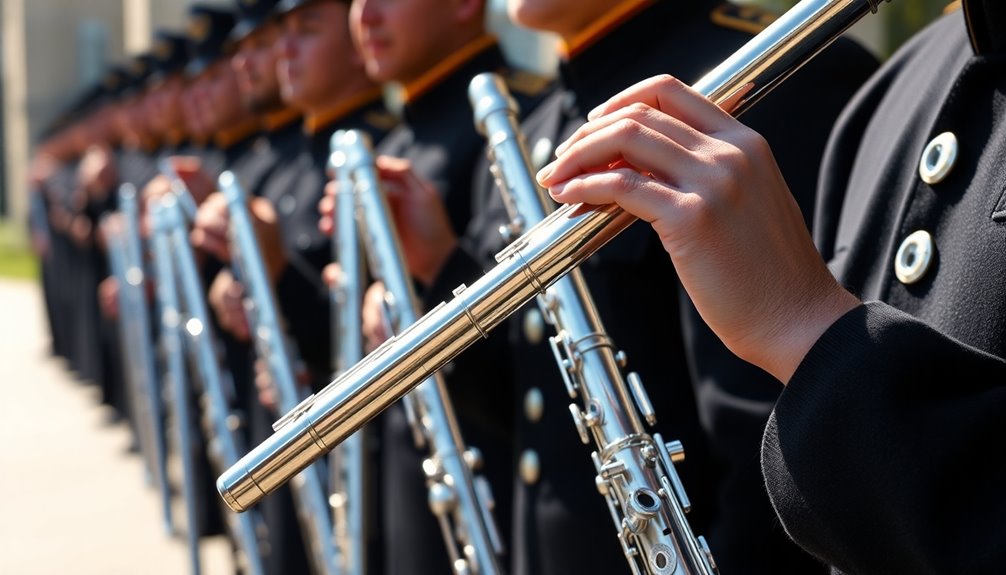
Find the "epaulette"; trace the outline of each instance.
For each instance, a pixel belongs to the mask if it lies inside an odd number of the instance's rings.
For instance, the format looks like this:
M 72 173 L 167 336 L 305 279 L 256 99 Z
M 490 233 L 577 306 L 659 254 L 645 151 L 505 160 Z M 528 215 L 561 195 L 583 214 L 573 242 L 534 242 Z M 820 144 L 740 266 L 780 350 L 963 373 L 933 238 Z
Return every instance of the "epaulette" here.
M 961 9 L 962 5 L 962 0 L 956 0 L 945 6 L 942 12 L 944 14 L 948 14 L 957 10 Z
M 778 18 L 778 14 L 764 8 L 752 5 L 738 5 L 728 2 L 724 2 L 716 7 L 710 14 L 711 21 L 716 25 L 753 34 L 758 34 Z
M 528 71 L 512 69 L 508 69 L 504 74 L 504 80 L 507 86 L 512 92 L 517 92 L 529 96 L 537 96 L 546 90 L 552 82 L 549 78 Z
M 370 110 L 364 116 L 364 121 L 376 128 L 381 130 L 388 131 L 395 127 L 399 123 L 398 118 L 389 112 L 384 110 Z

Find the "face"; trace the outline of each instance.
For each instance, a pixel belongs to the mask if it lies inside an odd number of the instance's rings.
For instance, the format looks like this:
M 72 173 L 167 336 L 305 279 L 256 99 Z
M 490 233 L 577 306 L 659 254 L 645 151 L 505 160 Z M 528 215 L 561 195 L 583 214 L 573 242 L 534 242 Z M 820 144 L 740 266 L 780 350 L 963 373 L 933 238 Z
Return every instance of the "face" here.
M 244 111 L 234 103 L 240 100 L 240 95 L 235 74 L 227 59 L 219 59 L 209 66 L 203 73 L 196 84 L 198 87 L 195 93 L 195 104 L 200 117 L 206 123 L 205 128 L 211 131 L 228 128 L 241 121 L 244 117 Z
M 163 135 L 178 129 L 183 122 L 180 101 L 184 83 L 181 77 L 177 75 L 172 75 L 149 90 L 144 103 L 146 115 L 149 119 L 150 127 L 159 134 Z
M 350 19 L 354 41 L 364 60 L 368 76 L 377 81 L 407 83 L 420 77 L 424 72 L 449 55 L 459 46 L 459 27 L 470 15 L 474 3 L 468 0 L 353 0 Z M 481 20 L 481 7 L 476 10 Z
M 617 6 L 622 0 L 507 0 L 507 11 L 512 20 L 522 26 L 541 31 L 554 32 L 566 40 L 574 37 L 603 15 Z
M 320 110 L 345 97 L 347 86 L 358 84 L 355 78 L 362 75 L 362 64 L 353 47 L 348 28 L 348 6 L 341 2 L 331 1 L 314 2 L 285 15 L 281 23 L 282 29 L 281 37 L 276 44 L 277 71 L 282 99 L 287 104 L 306 111 Z
M 180 102 L 183 119 L 187 133 L 195 137 L 204 137 L 209 133 L 205 127 L 205 123 L 199 112 L 199 107 L 197 101 L 201 89 L 199 77 L 187 84 L 180 95 Z
M 254 32 L 241 40 L 231 61 L 244 105 L 251 112 L 258 113 L 271 110 L 279 104 L 279 86 L 276 73 L 277 57 L 275 46 L 280 36 L 279 24 L 268 23 L 261 26 Z

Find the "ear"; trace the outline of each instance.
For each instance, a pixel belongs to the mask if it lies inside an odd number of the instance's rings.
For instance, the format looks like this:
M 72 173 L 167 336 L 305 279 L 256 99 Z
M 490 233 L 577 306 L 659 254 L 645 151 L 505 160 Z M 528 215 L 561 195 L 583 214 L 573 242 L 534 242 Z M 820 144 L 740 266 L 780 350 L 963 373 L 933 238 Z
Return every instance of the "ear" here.
M 454 12 L 457 22 L 462 23 L 467 23 L 476 20 L 480 22 L 484 22 L 485 0 L 454 0 L 455 8 Z

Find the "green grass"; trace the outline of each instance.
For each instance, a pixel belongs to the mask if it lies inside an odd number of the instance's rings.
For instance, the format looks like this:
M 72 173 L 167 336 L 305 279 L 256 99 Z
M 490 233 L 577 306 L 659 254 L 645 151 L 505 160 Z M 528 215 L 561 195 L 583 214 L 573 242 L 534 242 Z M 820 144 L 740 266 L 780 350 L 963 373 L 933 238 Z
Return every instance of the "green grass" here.
M 26 231 L 23 226 L 4 220 L 0 220 L 0 278 L 33 279 L 38 277 L 38 262 L 30 249 Z

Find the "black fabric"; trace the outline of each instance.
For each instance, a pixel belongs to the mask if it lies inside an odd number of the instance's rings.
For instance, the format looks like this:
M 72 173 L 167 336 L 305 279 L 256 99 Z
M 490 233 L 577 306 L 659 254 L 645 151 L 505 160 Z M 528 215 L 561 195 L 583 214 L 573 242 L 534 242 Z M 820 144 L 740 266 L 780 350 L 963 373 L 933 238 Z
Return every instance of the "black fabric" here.
M 1006 60 L 1003 53 L 974 54 L 962 12 L 955 12 L 937 21 L 902 48 L 856 98 L 836 127 L 823 168 L 815 240 L 837 278 L 852 292 L 870 303 L 849 313 L 830 328 L 805 357 L 776 406 L 763 444 L 763 468 L 774 506 L 788 532 L 807 550 L 846 573 L 1000 573 L 1006 551 L 1001 490 L 1006 470 L 1001 458 L 989 457 L 1002 435 L 1006 390 L 1006 223 L 994 216 L 1006 182 Z M 931 233 L 936 257 L 926 273 L 914 284 L 902 284 L 894 274 L 894 256 L 901 242 L 916 229 Z M 930 185 L 920 181 L 919 162 L 927 142 L 947 130 L 959 141 L 957 162 L 944 181 Z M 1006 23 L 1001 19 L 983 23 L 990 30 Z

